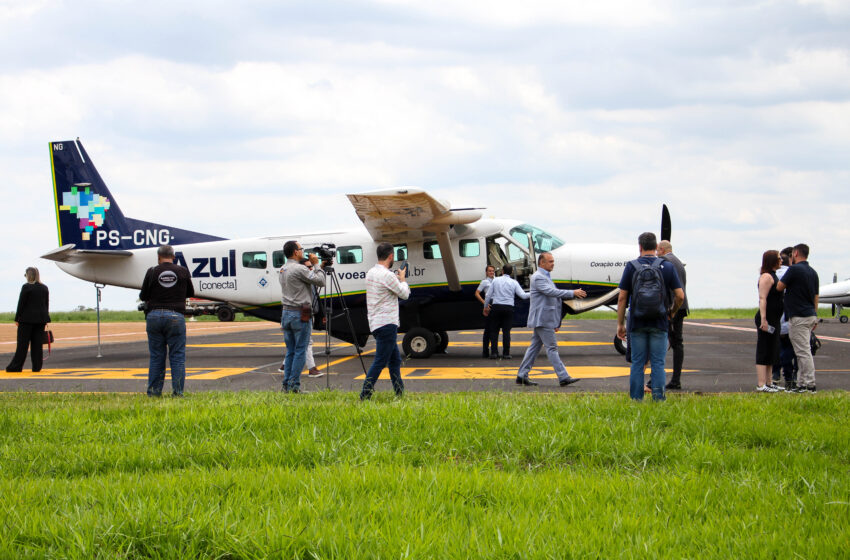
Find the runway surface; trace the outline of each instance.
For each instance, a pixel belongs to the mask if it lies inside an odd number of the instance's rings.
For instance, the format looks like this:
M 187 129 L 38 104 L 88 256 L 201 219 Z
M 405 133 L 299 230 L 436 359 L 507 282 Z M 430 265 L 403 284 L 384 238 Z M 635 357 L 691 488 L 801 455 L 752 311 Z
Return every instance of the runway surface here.
M 629 366 L 612 345 L 616 325 L 614 320 L 567 320 L 558 335 L 561 356 L 570 374 L 582 381 L 561 389 L 544 353 L 538 356 L 530 377 L 541 384 L 537 387 L 522 387 L 515 384 L 516 371 L 530 340 L 530 329 L 519 328 L 512 331 L 511 360 L 493 360 L 481 358 L 481 331 L 451 332 L 447 353 L 422 360 L 406 359 L 401 367 L 407 391 L 495 391 L 627 392 Z M 149 354 L 142 323 L 127 323 L 121 328 L 110 328 L 99 359 L 91 325 L 74 329 L 56 324 L 57 342 L 42 372 L 0 373 L 0 391 L 121 392 L 145 392 Z M 282 374 L 277 373 L 284 352 L 283 338 L 278 326 L 272 323 L 197 323 L 188 325 L 186 391 L 273 391 L 281 389 Z M 752 391 L 755 387 L 755 331 L 750 320 L 704 321 L 685 321 L 685 369 L 682 379 L 683 391 L 706 393 Z M 354 347 L 331 338 L 329 356 L 325 357 L 325 333 L 313 333 L 314 353 L 318 366 L 330 374 L 313 380 L 302 375 L 302 387 L 308 391 L 331 389 L 350 391 L 360 389 L 365 371 Z M 818 390 L 850 389 L 850 326 L 825 320 L 816 331 L 823 344 L 815 359 Z M 362 362 L 368 370 L 374 354 L 374 343 L 371 339 L 362 350 Z M 379 392 L 392 390 L 385 369 L 376 388 Z M 5 364 L 9 362 L 15 344 L 3 343 Z M 667 364 L 669 373 L 673 357 L 668 351 Z M 170 378 L 167 373 L 165 391 L 170 390 Z

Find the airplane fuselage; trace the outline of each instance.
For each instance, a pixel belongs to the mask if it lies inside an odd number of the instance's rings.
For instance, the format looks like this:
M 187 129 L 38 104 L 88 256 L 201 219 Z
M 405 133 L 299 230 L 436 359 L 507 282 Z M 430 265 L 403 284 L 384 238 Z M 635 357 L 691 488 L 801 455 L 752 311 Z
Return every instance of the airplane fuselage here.
M 229 302 L 256 316 L 272 320 L 279 319 L 281 294 L 277 273 L 284 262 L 283 245 L 288 239 L 296 239 L 307 249 L 326 244 L 335 244 L 337 257 L 334 268 L 340 292 L 361 326 L 365 318 L 365 279 L 367 271 L 376 264 L 376 242 L 365 232 L 341 232 L 337 231 L 217 241 L 175 245 L 176 262 L 189 270 L 197 297 Z M 525 273 L 533 272 L 534 253 L 510 232 L 522 223 L 514 220 L 481 220 L 450 237 L 461 283 L 460 293 L 448 290 L 441 260 L 431 239 L 407 240 L 395 246 L 405 248 L 411 297 L 402 304 L 402 333 L 415 324 L 442 331 L 482 327 L 484 319 L 474 293 L 483 277 L 487 263 L 492 264 L 492 247 L 500 244 L 502 254 L 509 263 L 527 265 Z M 636 246 L 616 244 L 565 245 L 551 250 L 556 262 L 552 277 L 558 287 L 565 289 L 583 288 L 590 298 L 601 296 L 616 287 L 626 262 L 637 256 Z M 83 280 L 129 288 L 140 288 L 147 269 L 156 264 L 156 248 L 129 249 L 133 256 L 125 258 L 105 258 L 80 264 L 61 262 L 57 263 L 62 270 Z M 527 313 L 527 300 L 517 300 L 516 324 L 524 326 Z M 419 308 L 416 319 L 406 320 L 405 308 Z M 129 234 L 143 240 L 162 232 L 143 232 Z

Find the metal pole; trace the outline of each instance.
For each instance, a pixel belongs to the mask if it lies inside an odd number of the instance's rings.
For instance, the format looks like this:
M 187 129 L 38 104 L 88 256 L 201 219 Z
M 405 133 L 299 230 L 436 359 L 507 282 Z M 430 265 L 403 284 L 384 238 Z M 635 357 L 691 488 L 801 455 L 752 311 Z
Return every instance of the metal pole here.
M 100 310 L 101 295 L 101 291 L 105 286 L 105 284 L 99 284 L 95 283 L 95 285 L 97 296 L 96 311 L 97 309 L 97 332 L 98 342 L 97 346 L 98 350 L 96 358 L 102 358 L 101 347 Z

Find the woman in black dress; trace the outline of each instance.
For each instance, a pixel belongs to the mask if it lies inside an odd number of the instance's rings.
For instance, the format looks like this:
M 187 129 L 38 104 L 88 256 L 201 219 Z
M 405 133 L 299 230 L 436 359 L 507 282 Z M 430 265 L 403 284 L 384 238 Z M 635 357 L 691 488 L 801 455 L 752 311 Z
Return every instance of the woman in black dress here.
M 27 267 L 25 274 L 27 281 L 22 287 L 15 317 L 17 328 L 17 348 L 12 360 L 6 368 L 6 372 L 21 372 L 29 348 L 31 348 L 32 371 L 37 372 L 41 370 L 43 359 L 43 338 L 46 324 L 50 323 L 49 308 L 49 295 L 48 288 L 40 282 L 40 277 L 38 269 L 34 267 Z
M 759 309 L 755 317 L 758 336 L 756 353 L 757 391 L 771 393 L 781 391 L 781 388 L 771 382 L 773 365 L 780 363 L 780 323 L 783 310 L 783 293 L 776 289 L 778 279 L 775 272 L 782 265 L 778 250 L 772 250 L 764 251 L 760 277 L 758 281 Z

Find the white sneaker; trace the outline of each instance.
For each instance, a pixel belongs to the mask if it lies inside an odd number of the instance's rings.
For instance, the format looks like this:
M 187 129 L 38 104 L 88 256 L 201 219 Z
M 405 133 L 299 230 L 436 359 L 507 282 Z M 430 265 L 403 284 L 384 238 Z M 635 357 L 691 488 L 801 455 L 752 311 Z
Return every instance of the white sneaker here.
M 758 392 L 773 393 L 777 392 L 777 389 L 775 389 L 768 385 L 757 386 L 756 391 Z
M 775 390 L 775 392 L 783 392 L 786 390 L 782 387 L 775 384 L 777 383 L 772 382 L 767 386 Z
M 282 365 L 280 368 L 278 368 L 277 372 L 281 373 L 285 373 L 285 370 Z

